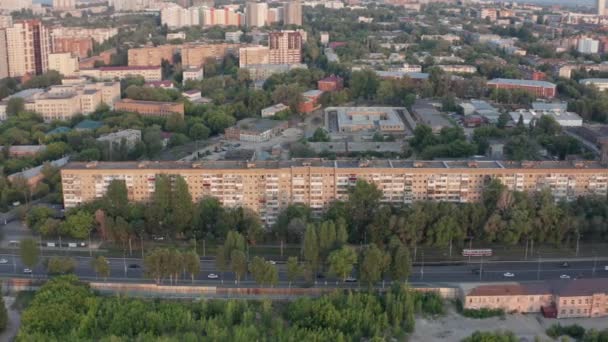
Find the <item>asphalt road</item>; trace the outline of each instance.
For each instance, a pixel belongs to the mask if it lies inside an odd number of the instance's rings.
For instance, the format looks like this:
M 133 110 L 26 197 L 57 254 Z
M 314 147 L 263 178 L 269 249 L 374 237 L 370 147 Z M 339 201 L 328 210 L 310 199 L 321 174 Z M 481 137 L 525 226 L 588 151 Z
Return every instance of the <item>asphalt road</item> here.
M 561 261 L 555 260 L 515 262 L 503 262 L 481 263 L 481 260 L 475 260 L 468 264 L 446 266 L 430 265 L 420 265 L 413 267 L 410 282 L 417 283 L 434 284 L 480 282 L 531 281 L 557 279 L 564 275 L 568 276 L 572 279 L 583 277 L 588 278 L 608 278 L 608 271 L 604 269 L 608 264 L 608 259 L 569 261 L 569 267 L 563 267 Z M 152 282 L 145 277 L 142 260 L 133 258 L 110 258 L 111 276 L 107 279 L 116 282 Z M 46 277 L 45 267 L 41 264 L 34 268 L 32 275 L 24 274 L 24 267 L 18 256 L 7 254 L 0 254 L 0 276 L 9 277 Z M 203 260 L 201 264 L 201 272 L 195 279 L 195 283 L 201 285 L 234 285 L 235 278 L 232 272 L 219 272 L 213 261 Z M 81 278 L 95 280 L 95 274 L 91 266 L 91 257 L 75 257 L 78 263 L 74 273 Z M 288 286 L 285 264 L 277 264 L 279 272 L 280 286 Z M 337 279 L 333 277 L 317 278 L 317 285 L 336 285 Z M 250 276 L 242 280 L 241 285 L 253 285 L 254 283 Z M 190 275 L 185 275 L 179 283 L 184 284 L 191 284 Z M 218 275 L 219 279 L 209 279 L 208 275 L 213 273 Z M 346 286 L 358 286 L 358 283 L 351 283 Z M 508 272 L 514 276 L 508 277 L 504 274 Z

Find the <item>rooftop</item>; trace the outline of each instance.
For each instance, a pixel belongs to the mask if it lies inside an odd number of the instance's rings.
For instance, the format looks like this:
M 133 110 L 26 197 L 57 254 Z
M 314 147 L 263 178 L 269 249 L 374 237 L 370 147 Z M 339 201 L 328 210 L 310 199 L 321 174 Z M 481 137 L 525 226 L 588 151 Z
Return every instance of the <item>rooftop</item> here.
M 511 79 L 497 78 L 487 82 L 489 84 L 503 84 L 523 86 L 549 87 L 556 87 L 556 85 L 552 83 L 545 81 L 526 80 L 516 79 Z
M 549 294 L 566 297 L 587 296 L 600 293 L 608 293 L 608 279 L 601 278 L 595 279 L 556 280 L 539 282 L 502 284 L 490 285 L 484 285 L 473 288 L 468 294 L 468 296 L 498 296 L 521 295 L 530 295 Z
M 260 118 L 247 118 L 245 119 L 239 120 L 235 126 L 241 129 L 249 131 L 264 132 L 274 128 L 279 125 L 285 122 L 283 121 L 275 120 Z
M 97 162 L 92 163 L 80 162 L 72 162 L 66 165 L 65 169 L 77 170 L 82 169 L 105 170 L 140 169 L 158 170 L 189 169 L 273 169 L 299 167 L 350 168 L 375 168 L 398 169 L 431 169 L 446 170 L 477 169 L 481 170 L 488 169 L 504 169 L 508 170 L 517 169 L 549 170 L 556 169 L 574 169 L 603 170 L 608 172 L 608 168 L 595 161 L 521 161 L 462 160 L 442 161 L 438 160 L 428 161 L 396 160 L 356 160 L 352 159 L 338 160 L 312 159 L 295 159 L 287 161 L 278 161 L 258 162 L 252 164 L 224 161 L 185 162 L 173 161 L 166 161 Z

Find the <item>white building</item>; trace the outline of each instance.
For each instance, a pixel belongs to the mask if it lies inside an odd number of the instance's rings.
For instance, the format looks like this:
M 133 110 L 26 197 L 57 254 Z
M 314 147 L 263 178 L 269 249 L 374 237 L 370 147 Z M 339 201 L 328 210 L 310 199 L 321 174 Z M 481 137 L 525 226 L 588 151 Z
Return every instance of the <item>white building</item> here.
M 578 40 L 577 50 L 579 53 L 586 54 L 594 54 L 599 52 L 599 41 L 594 39 L 587 38 L 583 38 Z
M 289 106 L 287 106 L 281 103 L 279 103 L 261 110 L 261 116 L 264 117 L 271 117 L 281 112 L 289 110 Z
M 579 83 L 586 86 L 594 86 L 598 88 L 601 91 L 608 89 L 608 78 L 588 78 L 586 79 L 580 79 Z
M 226 32 L 225 35 L 225 40 L 228 42 L 236 43 L 240 43 L 241 36 L 243 35 L 243 32 L 239 30 L 239 31 L 230 32 Z
M 560 126 L 565 127 L 579 127 L 583 125 L 583 120 L 580 116 L 575 113 L 570 112 L 559 109 L 540 110 L 528 109 L 521 109 L 514 112 L 510 112 L 511 119 L 515 122 L 519 122 L 520 116 L 523 120 L 523 125 L 529 125 L 532 121 L 540 119 L 544 115 L 553 117 Z
M 141 131 L 134 129 L 127 129 L 120 131 L 103 135 L 98 138 L 97 137 L 97 141 L 106 143 L 113 147 L 115 145 L 120 146 L 121 142 L 125 144 L 129 150 L 135 147 L 135 146 L 141 139 Z
M 202 65 L 201 67 L 195 68 L 189 68 L 184 70 L 183 73 L 183 82 L 185 85 L 185 82 L 189 80 L 198 81 L 202 80 L 204 76 L 204 71 Z

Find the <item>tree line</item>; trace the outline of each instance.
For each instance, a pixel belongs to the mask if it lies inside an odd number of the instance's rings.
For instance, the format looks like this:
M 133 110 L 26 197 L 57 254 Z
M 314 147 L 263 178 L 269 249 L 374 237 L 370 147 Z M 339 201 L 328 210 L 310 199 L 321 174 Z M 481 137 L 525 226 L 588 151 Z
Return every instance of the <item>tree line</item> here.
M 82 340 L 145 341 L 161 339 L 171 341 L 269 341 L 273 340 L 336 341 L 403 339 L 415 329 L 414 315 L 418 314 L 439 315 L 444 313 L 443 302 L 438 294 L 414 292 L 405 286 L 394 286 L 384 294 L 357 292 L 337 292 L 317 298 L 301 298 L 291 302 L 283 303 L 269 301 L 225 300 L 184 301 L 132 299 L 121 296 L 107 297 L 96 294 L 86 285 L 80 282 L 73 276 L 59 276 L 51 279 L 39 290 L 23 313 L 17 341 L 55 340 L 60 341 Z

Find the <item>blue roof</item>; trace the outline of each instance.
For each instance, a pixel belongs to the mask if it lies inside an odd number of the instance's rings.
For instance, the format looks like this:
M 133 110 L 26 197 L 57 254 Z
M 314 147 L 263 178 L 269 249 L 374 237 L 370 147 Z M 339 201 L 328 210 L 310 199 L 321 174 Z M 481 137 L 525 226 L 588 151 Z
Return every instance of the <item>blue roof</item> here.
M 103 123 L 98 121 L 88 120 L 89 119 L 79 122 L 75 127 L 74 125 L 74 129 L 81 130 L 94 130 L 99 128 L 103 126 Z
M 71 131 L 71 128 L 63 126 L 60 126 L 46 133 L 46 135 L 61 134 Z

